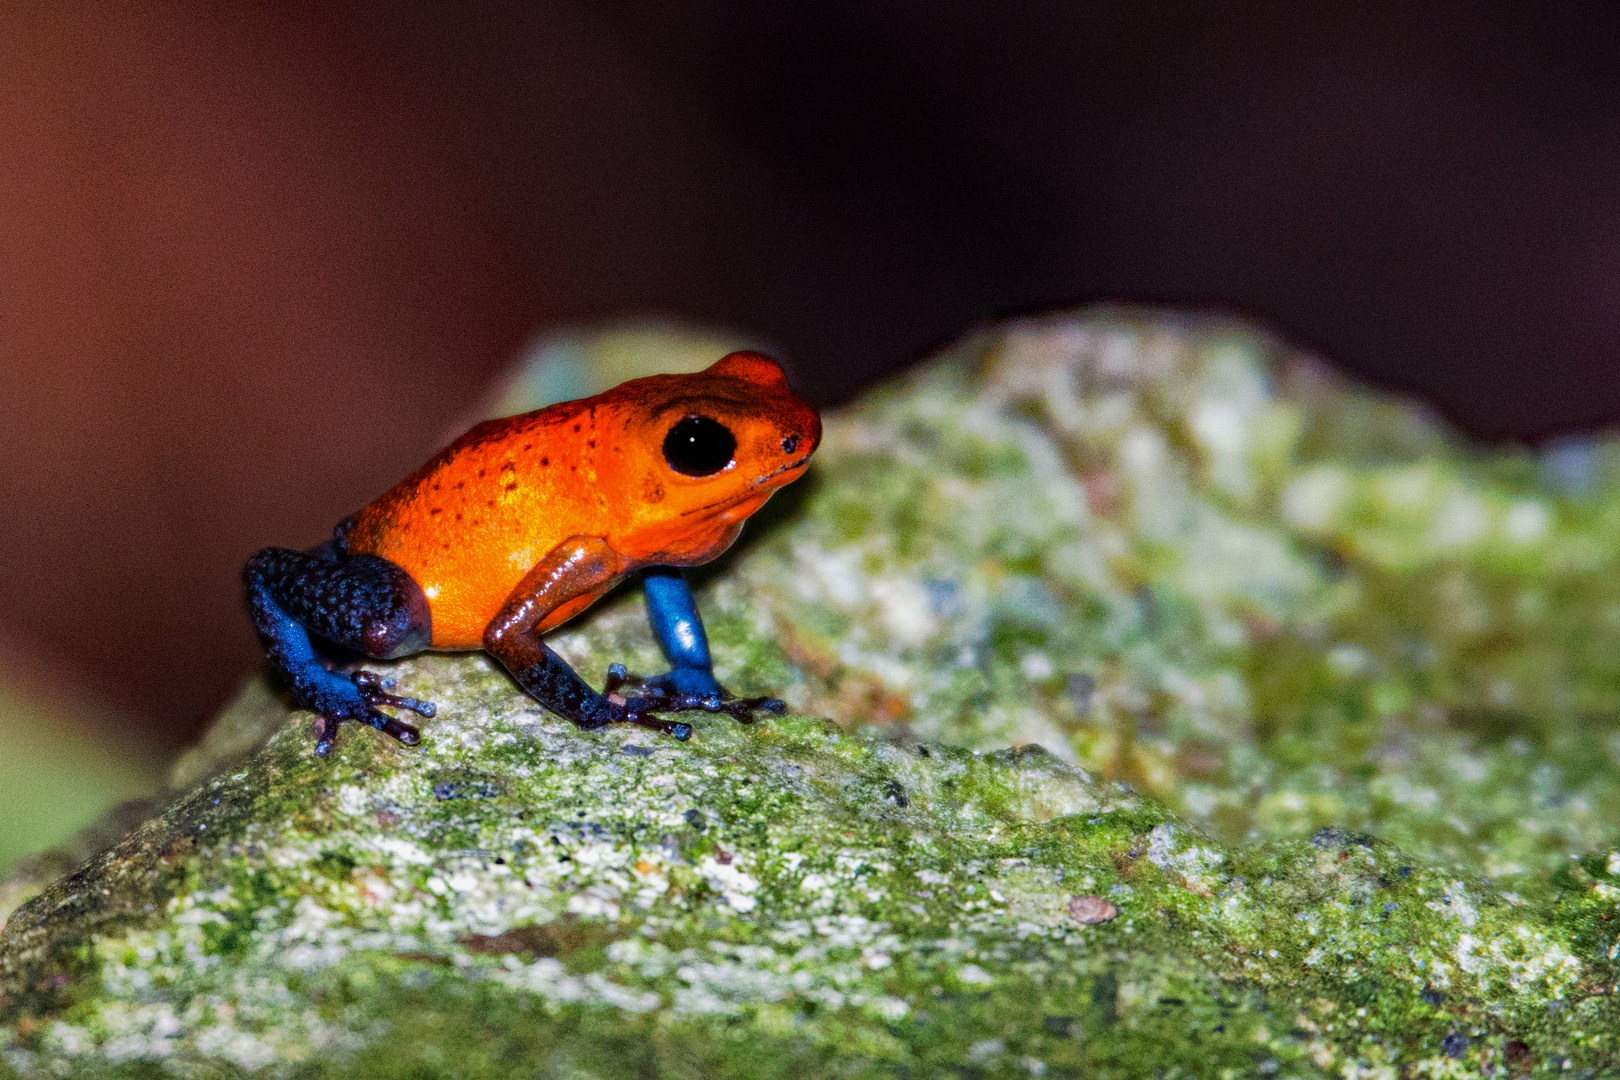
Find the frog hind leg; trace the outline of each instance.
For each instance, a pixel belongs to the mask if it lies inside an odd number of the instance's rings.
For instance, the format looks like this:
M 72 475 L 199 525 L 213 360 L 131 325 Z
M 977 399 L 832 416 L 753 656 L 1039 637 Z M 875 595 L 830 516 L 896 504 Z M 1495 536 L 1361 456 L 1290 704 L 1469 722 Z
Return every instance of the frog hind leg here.
M 635 704 L 652 711 L 677 711 L 697 709 L 728 714 L 741 723 L 752 723 L 758 711 L 779 714 L 786 710 L 784 701 L 769 697 L 738 698 L 721 686 L 715 677 L 707 638 L 690 589 L 678 569 L 671 567 L 650 567 L 643 576 L 643 586 L 650 624 L 673 668 L 662 675 L 644 679 L 633 678 L 621 664 L 610 667 L 606 689 L 611 695 L 626 683 L 637 684 Z
M 250 558 L 243 572 L 250 615 L 264 643 L 270 664 L 288 683 L 300 703 L 318 714 L 316 754 L 326 756 L 342 720 L 365 722 L 410 747 L 420 743 L 419 729 L 379 710 L 379 706 L 401 707 L 431 718 L 436 710 L 433 703 L 387 693 L 393 682 L 369 670 L 346 673 L 329 670 L 315 654 L 310 633 L 375 658 L 392 658 L 420 651 L 431 642 L 431 615 L 421 590 L 401 567 L 374 555 L 346 555 L 341 548 L 341 537 L 308 553 L 276 548 L 263 549 Z

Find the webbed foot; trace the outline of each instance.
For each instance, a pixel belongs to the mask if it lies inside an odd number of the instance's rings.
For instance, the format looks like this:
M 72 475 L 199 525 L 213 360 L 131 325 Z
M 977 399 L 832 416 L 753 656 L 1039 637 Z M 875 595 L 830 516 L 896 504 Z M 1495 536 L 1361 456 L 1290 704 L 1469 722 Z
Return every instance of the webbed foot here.
M 379 710 L 379 705 L 411 710 L 428 719 L 436 715 L 436 707 L 432 702 L 388 693 L 396 681 L 371 671 L 361 670 L 351 673 L 329 672 L 335 682 L 329 686 L 338 692 L 317 694 L 310 705 L 319 715 L 316 726 L 316 754 L 325 758 L 329 753 L 341 721 L 351 720 L 365 723 L 394 738 L 404 746 L 417 746 L 421 740 L 420 731 L 414 726 Z
M 615 695 L 609 695 L 608 700 L 610 709 L 616 708 L 622 710 L 622 714 L 617 721 L 633 724 L 669 735 L 681 742 L 690 739 L 693 729 L 689 723 L 674 721 L 669 721 L 648 712 L 649 706 L 637 700 L 619 698 L 615 701 Z
M 612 664 L 609 669 L 604 691 L 611 703 L 616 697 L 628 709 L 644 712 L 677 712 L 696 709 L 727 714 L 740 723 L 754 723 L 756 712 L 768 712 L 779 715 L 785 711 L 785 702 L 769 697 L 738 698 L 720 686 L 710 673 L 689 669 L 676 669 L 662 675 L 646 678 L 631 674 L 622 664 Z M 620 694 L 620 687 L 634 685 L 636 692 L 633 697 Z

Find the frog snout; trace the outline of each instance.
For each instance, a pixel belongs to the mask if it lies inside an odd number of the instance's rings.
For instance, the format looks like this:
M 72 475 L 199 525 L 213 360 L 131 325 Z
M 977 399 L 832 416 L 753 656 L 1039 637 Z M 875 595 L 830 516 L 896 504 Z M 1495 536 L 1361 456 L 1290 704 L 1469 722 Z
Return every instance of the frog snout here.
M 782 455 L 791 460 L 807 458 L 812 454 L 819 444 L 821 436 L 821 424 L 819 415 L 809 408 L 805 408 L 803 417 L 798 418 L 796 423 L 783 426 L 780 433 L 779 449 Z

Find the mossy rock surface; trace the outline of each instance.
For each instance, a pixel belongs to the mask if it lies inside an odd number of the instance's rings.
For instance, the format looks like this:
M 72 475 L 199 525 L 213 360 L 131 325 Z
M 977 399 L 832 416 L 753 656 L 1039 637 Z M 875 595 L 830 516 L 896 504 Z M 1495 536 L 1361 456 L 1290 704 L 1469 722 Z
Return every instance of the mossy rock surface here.
M 26 1076 L 1412 1076 L 1609 1075 L 1617 1072 L 1620 834 L 1620 616 L 1620 484 L 1609 444 L 1572 445 L 1543 456 L 1470 450 L 1414 409 L 1340 384 L 1311 361 L 1245 328 L 1124 311 L 1016 322 L 974 335 L 916 372 L 832 415 L 813 476 L 772 503 L 740 549 L 702 576 L 701 599 L 723 679 L 738 693 L 781 691 L 793 714 L 747 726 L 699 715 L 688 744 L 629 728 L 584 733 L 538 708 L 483 656 L 426 656 L 380 667 L 441 707 L 416 750 L 349 728 L 328 761 L 314 758 L 308 720 L 255 680 L 177 770 L 175 799 L 116 846 L 51 884 L 39 859 L 0 891 L 11 913 L 0 940 L 0 1066 Z M 658 670 L 638 596 L 621 593 L 554 640 L 558 650 L 598 682 L 610 662 Z

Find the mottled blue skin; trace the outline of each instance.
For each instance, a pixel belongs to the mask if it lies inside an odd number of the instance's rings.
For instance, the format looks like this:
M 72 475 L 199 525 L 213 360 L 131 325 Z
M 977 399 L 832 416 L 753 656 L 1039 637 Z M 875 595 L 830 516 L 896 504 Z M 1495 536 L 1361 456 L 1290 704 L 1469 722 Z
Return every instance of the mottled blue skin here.
M 324 757 L 329 751 L 341 719 L 366 723 L 410 746 L 420 742 L 418 729 L 378 710 L 380 705 L 409 709 L 429 718 L 436 712 L 432 703 L 385 693 L 392 682 L 366 671 L 350 673 L 329 670 L 317 655 L 310 633 L 375 658 L 392 658 L 422 651 L 431 639 L 430 612 L 419 587 L 400 567 L 373 555 L 348 555 L 343 546 L 345 527 L 339 526 L 335 540 L 309 553 L 267 548 L 251 557 L 243 574 L 249 609 L 271 664 L 305 706 L 320 715 L 315 751 Z M 650 726 L 684 740 L 692 734 L 690 724 L 658 720 L 648 713 L 699 709 L 724 712 L 745 723 L 756 709 L 781 713 L 784 704 L 774 699 L 733 699 L 716 680 L 706 634 L 689 587 L 676 568 L 657 567 L 646 570 L 643 582 L 650 625 L 673 668 L 661 675 L 639 681 L 620 664 L 611 665 L 604 693 L 597 693 L 556 653 L 540 642 L 538 662 L 513 673 L 521 686 L 547 708 L 588 730 L 621 721 Z M 616 693 L 625 683 L 635 683 L 639 692 L 629 699 Z

